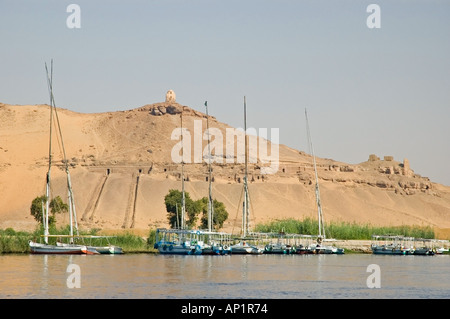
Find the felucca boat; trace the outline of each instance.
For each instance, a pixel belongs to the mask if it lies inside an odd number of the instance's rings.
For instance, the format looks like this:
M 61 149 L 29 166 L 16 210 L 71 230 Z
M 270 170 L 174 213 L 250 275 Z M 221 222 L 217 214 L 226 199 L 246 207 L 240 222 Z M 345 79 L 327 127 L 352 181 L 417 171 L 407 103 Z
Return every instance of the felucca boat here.
M 264 253 L 264 249 L 258 247 L 251 242 L 256 239 L 249 236 L 249 206 L 248 183 L 248 154 L 247 137 L 246 114 L 246 99 L 244 95 L 244 119 L 245 153 L 245 165 L 244 188 L 244 199 L 243 203 L 242 226 L 242 236 L 237 243 L 231 246 L 231 254 L 254 254 L 259 255 Z
M 324 244 L 325 241 L 334 241 L 331 239 L 326 239 L 325 230 L 323 219 L 323 215 L 320 197 L 320 193 L 318 179 L 317 167 L 310 132 L 307 113 L 305 108 L 305 114 L 307 130 L 307 136 L 310 148 L 311 148 L 311 154 L 313 158 L 313 162 L 315 175 L 315 191 L 316 201 L 318 213 L 318 233 L 317 240 L 316 244 L 312 244 L 306 249 L 307 253 L 316 254 L 344 254 L 344 249 L 329 245 Z

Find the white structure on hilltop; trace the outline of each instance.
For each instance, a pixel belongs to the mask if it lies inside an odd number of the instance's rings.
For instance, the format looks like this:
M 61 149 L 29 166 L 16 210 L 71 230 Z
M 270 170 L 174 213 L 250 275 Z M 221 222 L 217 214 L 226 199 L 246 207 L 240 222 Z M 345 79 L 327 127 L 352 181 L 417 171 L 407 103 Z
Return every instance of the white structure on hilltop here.
M 169 90 L 168 92 L 167 90 L 165 102 L 176 102 L 176 96 L 173 90 Z

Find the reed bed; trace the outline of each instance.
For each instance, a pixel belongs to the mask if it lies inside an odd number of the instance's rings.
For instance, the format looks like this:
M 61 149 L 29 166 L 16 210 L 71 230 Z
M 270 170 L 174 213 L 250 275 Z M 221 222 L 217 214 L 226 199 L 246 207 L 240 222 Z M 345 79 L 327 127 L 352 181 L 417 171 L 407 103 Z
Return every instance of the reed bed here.
M 150 252 L 154 251 L 153 245 L 150 246 L 146 239 L 134 234 L 126 233 L 124 234 L 112 235 L 106 238 L 102 238 L 90 239 L 92 238 L 77 239 L 76 243 L 97 246 L 107 245 L 108 243 L 122 247 L 124 253 Z M 17 232 L 10 228 L 8 228 L 4 230 L 0 230 L 0 253 L 26 253 L 30 252 L 28 244 L 29 240 L 42 241 L 43 229 L 38 229 L 33 232 Z M 58 229 L 49 230 L 51 234 L 69 235 L 70 231 L 69 226 Z M 80 235 L 98 235 L 98 230 L 93 230 L 88 232 L 80 232 Z M 49 237 L 49 244 L 55 244 L 57 239 L 53 237 Z
M 369 224 L 361 224 L 345 222 L 331 222 L 325 224 L 326 237 L 344 240 L 370 240 L 373 235 L 402 235 L 407 237 L 424 238 L 432 239 L 435 238 L 435 233 L 432 227 L 428 226 L 413 226 L 409 225 L 395 226 L 373 226 Z M 255 232 L 282 232 L 291 234 L 318 235 L 318 221 L 311 218 L 306 218 L 302 220 L 292 219 L 283 219 L 275 220 L 265 223 L 256 225 Z

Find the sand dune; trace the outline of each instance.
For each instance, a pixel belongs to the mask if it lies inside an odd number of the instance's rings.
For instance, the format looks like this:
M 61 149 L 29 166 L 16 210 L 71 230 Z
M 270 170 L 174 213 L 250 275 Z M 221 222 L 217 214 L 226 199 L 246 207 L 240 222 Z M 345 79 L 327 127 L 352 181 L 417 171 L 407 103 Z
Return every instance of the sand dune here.
M 92 114 L 82 114 L 58 108 L 65 149 L 70 165 L 70 170 L 77 209 L 77 217 L 80 227 L 110 230 L 128 229 L 145 231 L 154 226 L 167 226 L 164 197 L 170 189 L 181 189 L 181 165 L 173 162 L 171 153 L 178 140 L 172 140 L 171 135 L 175 128 L 180 127 L 180 112 L 183 112 L 184 126 L 192 133 L 201 120 L 203 130 L 206 130 L 206 115 L 176 103 L 165 102 L 147 105 L 127 111 Z M 377 225 L 428 225 L 442 229 L 450 227 L 450 187 L 434 183 L 411 170 L 407 161 L 397 161 L 389 157 L 379 159 L 372 155 L 369 161 L 354 165 L 321 158 L 317 159 L 322 202 L 325 220 L 356 222 Z M 49 105 L 8 105 L 0 104 L 0 228 L 12 227 L 18 230 L 33 230 L 37 223 L 30 214 L 31 200 L 45 193 L 45 177 L 48 169 Z M 260 157 L 257 163 L 249 163 L 249 173 L 252 222 L 256 223 L 278 218 L 316 217 L 312 161 L 310 155 L 279 144 L 279 167 L 276 174 L 262 174 L 261 168 L 266 165 Z M 230 215 L 223 230 L 232 231 L 240 226 L 244 165 L 233 158 L 233 163 L 213 165 L 213 196 L 225 204 Z M 207 166 L 204 162 L 185 164 L 186 190 L 194 200 L 208 195 Z M 62 147 L 55 134 L 52 154 L 56 166 L 52 167 L 53 194 L 66 197 L 65 176 L 62 163 Z M 229 126 L 211 117 L 209 125 L 225 133 Z M 67 222 L 69 217 L 59 216 L 59 223 Z M 201 149 L 207 146 L 207 141 L 202 141 Z M 193 133 L 191 143 L 195 143 Z M 236 143 L 235 150 L 241 145 Z

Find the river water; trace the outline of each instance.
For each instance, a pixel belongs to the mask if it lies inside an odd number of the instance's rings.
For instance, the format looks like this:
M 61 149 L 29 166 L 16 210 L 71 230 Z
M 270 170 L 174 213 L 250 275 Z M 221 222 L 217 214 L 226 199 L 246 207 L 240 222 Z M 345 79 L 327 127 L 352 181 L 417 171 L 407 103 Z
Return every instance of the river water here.
M 82 255 L 22 255 L 0 255 L 0 298 L 5 299 L 64 298 L 75 298 L 168 299 L 172 298 L 189 299 L 254 299 L 332 299 L 341 298 L 374 299 L 406 298 L 435 299 L 450 298 L 450 256 L 388 256 L 365 254 L 333 255 L 271 255 L 249 256 L 242 255 L 220 256 L 175 256 L 147 254 L 103 255 L 92 256 Z

